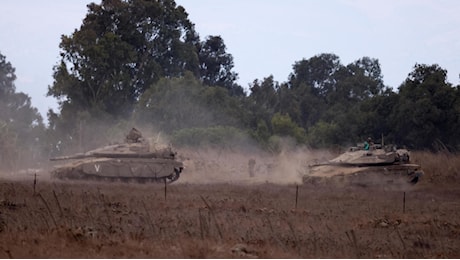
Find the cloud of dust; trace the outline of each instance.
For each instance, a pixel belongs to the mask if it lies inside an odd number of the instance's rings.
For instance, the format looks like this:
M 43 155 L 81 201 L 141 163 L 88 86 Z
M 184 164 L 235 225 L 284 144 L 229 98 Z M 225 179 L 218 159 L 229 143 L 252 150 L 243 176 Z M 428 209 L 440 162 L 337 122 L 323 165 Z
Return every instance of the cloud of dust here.
M 301 184 L 303 176 L 307 173 L 309 164 L 328 155 L 323 151 L 314 151 L 304 146 L 296 146 L 288 142 L 282 142 L 280 154 L 272 154 L 255 147 L 246 147 L 239 149 L 232 149 L 200 148 L 201 149 L 182 148 L 179 150 L 180 158 L 184 161 L 185 169 L 178 182 L 185 183 L 195 183 L 204 184 L 219 183 L 252 184 L 271 183 L 284 185 L 295 184 Z M 250 160 L 254 160 L 255 163 L 253 169 L 254 176 L 250 177 Z

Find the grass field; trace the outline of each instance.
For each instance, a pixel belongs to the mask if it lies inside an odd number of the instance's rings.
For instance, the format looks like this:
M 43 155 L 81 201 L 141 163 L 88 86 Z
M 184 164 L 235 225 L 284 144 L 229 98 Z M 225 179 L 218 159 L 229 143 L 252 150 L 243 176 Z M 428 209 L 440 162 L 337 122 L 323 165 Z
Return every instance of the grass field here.
M 183 151 L 186 168 L 181 178 L 175 183 L 166 187 L 161 184 L 112 183 L 76 181 L 72 182 L 50 180 L 45 172 L 39 172 L 34 186 L 34 175 L 0 175 L 0 258 L 7 258 L 460 258 L 460 194 L 458 170 L 460 166 L 460 156 L 444 153 L 414 152 L 412 162 L 421 164 L 425 174 L 419 184 L 394 187 L 389 184 L 367 186 L 359 185 L 341 185 L 331 182 L 303 185 L 298 176 L 307 162 L 334 155 L 326 152 L 298 151 L 274 157 L 225 151 Z M 255 178 L 248 177 L 248 157 L 256 158 Z

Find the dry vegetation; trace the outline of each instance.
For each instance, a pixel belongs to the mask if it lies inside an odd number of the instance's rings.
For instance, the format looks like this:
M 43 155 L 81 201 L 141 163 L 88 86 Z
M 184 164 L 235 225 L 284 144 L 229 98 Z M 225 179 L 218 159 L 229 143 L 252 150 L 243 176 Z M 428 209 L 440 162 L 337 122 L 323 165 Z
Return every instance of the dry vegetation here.
M 35 187 L 33 174 L 18 179 L 4 176 L 0 179 L 0 258 L 246 258 L 460 258 L 460 193 L 458 172 L 460 156 L 445 153 L 435 154 L 425 152 L 413 153 L 414 161 L 422 164 L 425 174 L 422 182 L 414 186 L 394 187 L 390 185 L 372 186 L 337 185 L 333 183 L 300 184 L 299 174 L 308 162 L 332 155 L 304 150 L 276 157 L 221 151 L 184 151 L 182 152 L 187 168 L 180 180 L 166 188 L 160 184 L 69 182 L 49 180 L 45 173 L 39 173 Z M 256 177 L 248 178 L 248 158 L 256 158 Z

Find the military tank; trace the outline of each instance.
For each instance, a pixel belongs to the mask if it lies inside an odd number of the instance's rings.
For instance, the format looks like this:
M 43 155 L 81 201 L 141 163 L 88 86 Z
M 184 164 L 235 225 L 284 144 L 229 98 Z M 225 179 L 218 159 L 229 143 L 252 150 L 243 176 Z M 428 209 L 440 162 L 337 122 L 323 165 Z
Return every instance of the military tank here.
M 67 163 L 58 166 L 50 173 L 53 178 L 63 179 L 94 180 L 119 181 L 133 181 L 142 183 L 147 182 L 163 182 L 170 183 L 179 179 L 181 173 L 184 168 L 183 163 L 176 159 L 176 154 L 171 147 L 161 147 L 156 145 L 153 147 L 143 138 L 141 132 L 133 127 L 126 137 L 125 141 L 122 143 L 110 145 L 86 152 L 67 156 L 56 157 L 49 160 L 54 161 L 67 161 Z
M 367 186 L 373 184 L 386 184 L 390 183 L 403 184 L 416 184 L 421 178 L 424 172 L 420 170 L 420 165 L 411 163 L 410 160 L 410 152 L 406 149 L 399 149 L 393 145 L 389 145 L 383 146 L 379 144 L 373 144 L 365 148 L 364 144 L 352 147 L 334 159 L 319 163 L 309 165 L 307 172 L 303 177 L 303 181 L 307 183 L 316 183 L 320 181 L 329 181 L 333 180 L 363 186 Z

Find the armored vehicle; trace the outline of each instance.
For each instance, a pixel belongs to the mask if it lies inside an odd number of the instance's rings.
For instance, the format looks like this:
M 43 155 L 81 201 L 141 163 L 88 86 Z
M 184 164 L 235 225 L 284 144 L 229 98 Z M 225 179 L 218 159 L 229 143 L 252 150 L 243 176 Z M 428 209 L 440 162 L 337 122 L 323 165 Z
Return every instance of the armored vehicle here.
M 333 159 L 325 162 L 309 165 L 307 173 L 303 177 L 304 182 L 316 182 L 320 180 L 339 180 L 360 185 L 391 183 L 396 183 L 401 184 L 406 183 L 415 184 L 419 181 L 423 174 L 419 165 L 410 163 L 410 152 L 406 149 L 398 149 L 393 145 L 389 145 L 383 146 L 379 144 L 374 144 L 369 146 L 359 145 L 355 147 L 351 147 L 345 152 Z
M 160 147 L 156 145 L 152 147 L 147 141 L 143 139 L 141 132 L 133 128 L 126 137 L 126 139 L 123 143 L 111 145 L 75 155 L 51 158 L 50 161 L 60 161 L 62 160 L 69 161 L 65 164 L 57 166 L 51 173 L 52 177 L 63 179 L 98 180 L 107 180 L 134 181 L 142 183 L 152 181 L 158 181 L 170 183 L 176 181 L 179 177 L 184 167 L 182 162 L 176 160 L 176 153 L 169 147 Z

